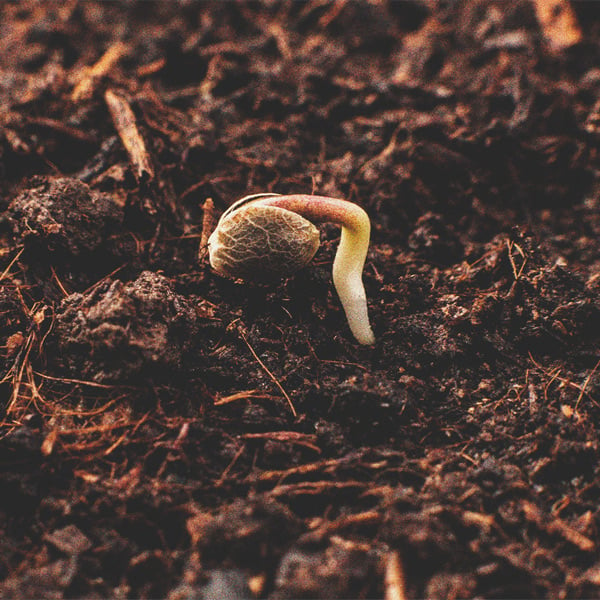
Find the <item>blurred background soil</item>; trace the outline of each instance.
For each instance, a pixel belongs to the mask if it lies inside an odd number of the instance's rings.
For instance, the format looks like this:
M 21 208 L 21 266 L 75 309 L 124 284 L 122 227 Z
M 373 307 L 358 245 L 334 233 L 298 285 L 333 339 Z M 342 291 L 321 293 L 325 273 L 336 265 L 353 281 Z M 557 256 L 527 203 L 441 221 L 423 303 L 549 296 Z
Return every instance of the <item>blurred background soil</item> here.
M 1 597 L 336 598 L 599 597 L 600 441 L 600 179 L 600 10 L 596 4 L 534 0 L 233 2 L 67 2 L 5 2 L 0 8 L 0 588 Z M 205 199 L 212 198 L 218 214 L 238 198 L 254 192 L 315 193 L 345 198 L 364 206 L 372 219 L 372 239 L 364 277 L 377 344 L 361 348 L 352 338 L 331 282 L 331 263 L 340 234 L 335 226 L 322 226 L 322 246 L 310 267 L 270 287 L 221 279 L 198 257 Z

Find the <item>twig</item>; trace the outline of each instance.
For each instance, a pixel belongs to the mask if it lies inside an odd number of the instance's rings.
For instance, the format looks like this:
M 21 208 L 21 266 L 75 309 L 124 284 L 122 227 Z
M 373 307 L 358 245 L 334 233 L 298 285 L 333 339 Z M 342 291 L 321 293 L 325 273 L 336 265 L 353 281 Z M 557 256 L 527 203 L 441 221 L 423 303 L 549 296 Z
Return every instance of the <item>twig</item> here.
M 36 337 L 35 326 L 32 322 L 26 340 L 22 347 L 20 352 L 11 370 L 12 374 L 12 391 L 11 398 L 5 411 L 6 416 L 11 413 L 18 401 L 23 375 L 25 373 L 34 341 Z M 31 310 L 35 320 L 36 305 Z
M 276 385 L 285 398 L 289 406 L 294 417 L 297 417 L 297 413 L 292 402 L 290 397 L 277 379 L 261 360 L 256 353 L 252 347 L 249 343 L 241 328 L 238 328 L 239 333 L 243 340 L 246 344 L 255 359 Z
M 292 431 L 273 431 L 275 432 L 252 433 L 247 433 L 240 436 L 243 439 L 269 439 L 281 442 L 286 442 L 303 446 L 311 449 L 321 454 L 321 449 L 313 442 L 316 442 L 317 436 L 313 434 L 304 434 Z
M 117 41 L 115 44 L 108 48 L 99 60 L 91 67 L 85 68 L 82 77 L 72 92 L 71 99 L 74 103 L 91 98 L 94 90 L 101 78 L 108 74 L 109 72 L 119 60 L 127 51 L 127 47 L 122 41 Z
M 506 242 L 509 259 L 512 268 L 515 281 L 518 281 L 522 274 L 526 263 L 527 263 L 527 257 L 520 246 L 518 244 L 507 239 Z M 520 267 L 517 271 L 517 267 L 513 257 L 512 250 L 514 246 L 523 259 Z
M 106 384 L 102 384 L 97 382 L 75 379 L 54 377 L 40 372 L 34 371 L 35 374 L 45 379 L 46 379 L 63 383 L 68 383 L 84 385 L 86 386 L 104 389 L 136 389 L 132 386 L 127 386 Z
M 53 278 L 56 282 L 59 288 L 66 298 L 68 295 L 69 297 L 69 293 L 63 284 L 60 280 L 54 268 L 55 267 L 50 266 L 51 273 Z
M 392 551 L 387 556 L 385 568 L 385 600 L 406 600 L 405 587 L 405 579 L 404 572 L 398 551 Z
M 360 490 L 370 485 L 366 482 L 353 480 L 347 481 L 316 481 L 302 482 L 290 484 L 277 485 L 271 490 L 268 493 L 274 497 L 279 497 L 283 496 L 290 497 L 302 495 L 303 496 L 317 496 L 333 490 Z
M 387 159 L 395 152 L 397 145 L 397 140 L 399 133 L 401 129 L 400 125 L 395 128 L 392 134 L 388 143 L 383 149 L 383 150 L 363 163 L 358 170 L 358 174 L 364 173 L 371 164 L 382 162 Z
M 583 384 L 575 404 L 575 410 L 576 412 L 580 402 L 581 401 L 586 389 L 589 382 L 600 365 L 600 360 L 599 360 L 588 375 Z
M 148 76 L 154 74 L 159 71 L 164 67 L 166 63 L 166 58 L 162 57 L 158 59 L 146 64 L 139 66 L 136 70 L 136 74 L 138 78 L 143 78 Z
M 265 482 L 277 480 L 280 482 L 291 476 L 300 475 L 304 475 L 321 471 L 328 473 L 334 473 L 338 468 L 348 464 L 347 460 L 341 459 L 329 459 L 321 461 L 309 463 L 283 470 L 265 471 L 259 474 L 256 478 L 257 481 Z M 360 468 L 378 470 L 388 466 L 388 460 L 384 460 L 376 462 L 360 462 Z
M 52 402 L 45 400 L 38 394 L 44 406 L 51 408 L 50 412 L 44 412 L 41 407 L 36 403 L 39 412 L 48 416 L 55 416 L 59 415 L 64 416 L 71 416 L 79 418 L 85 418 L 97 416 L 107 411 L 112 406 L 118 402 L 122 401 L 126 397 L 125 394 L 116 396 L 109 400 L 99 407 L 89 410 L 78 408 L 73 409 L 61 408 L 57 402 Z M 61 400 L 71 395 L 72 391 L 61 398 Z M 85 432 L 81 428 L 73 431 Z M 68 432 L 67 430 L 61 430 L 61 434 Z M 107 427 L 105 424 L 101 427 Z M 31 372 L 34 373 L 39 374 L 35 372 Z
M 219 478 L 215 483 L 215 487 L 219 487 L 223 484 L 232 468 L 241 456 L 245 450 L 246 446 L 245 444 L 242 444 L 230 462 L 224 470 Z
M 333 20 L 339 15 L 347 4 L 347 0 L 337 0 L 329 5 L 330 7 L 319 19 L 318 23 L 319 27 L 324 28 L 328 27 Z
M 273 399 L 280 399 L 276 396 L 272 396 L 258 390 L 245 390 L 215 399 L 213 403 L 214 406 L 222 406 L 237 401 L 242 400 Z
M 522 505 L 522 509 L 525 517 L 528 521 L 534 523 L 541 529 L 548 533 L 558 535 L 575 546 L 580 550 L 584 552 L 593 552 L 596 548 L 595 542 L 575 529 L 559 518 L 549 519 L 547 515 L 542 514 L 542 512 L 534 503 L 525 500 Z
M 530 351 L 529 353 L 529 357 L 532 362 L 543 374 L 552 378 L 550 382 L 557 380 L 563 384 L 579 391 L 580 393 L 578 397 L 577 404 L 579 403 L 585 393 L 587 397 L 595 406 L 600 407 L 600 405 L 585 391 L 588 381 L 600 365 L 600 361 L 595 366 L 582 386 L 575 383 L 565 377 L 559 377 L 560 369 L 555 375 L 555 370 L 549 370 L 544 368 L 543 366 L 536 362 Z
M 338 459 L 330 459 L 324 461 L 309 463 L 294 467 L 284 470 L 264 471 L 258 475 L 257 480 L 260 481 L 270 481 L 279 480 L 280 482 L 292 475 L 303 475 L 327 469 L 339 465 L 341 461 Z
M 47 117 L 38 116 L 36 117 L 27 117 L 28 123 L 51 129 L 58 133 L 71 137 L 82 142 L 92 143 L 96 141 L 96 137 L 91 134 L 66 124 L 59 120 Z
M 142 416 L 142 417 L 136 424 L 131 431 L 125 431 L 108 449 L 103 452 L 103 456 L 107 456 L 113 452 L 127 437 L 129 435 L 134 435 L 139 428 L 148 418 L 151 413 L 148 412 Z
M 321 519 L 317 519 L 314 525 L 309 525 L 312 528 L 311 537 L 324 537 L 348 528 L 358 526 L 366 526 L 380 523 L 383 519 L 382 514 L 375 510 L 368 510 L 363 512 L 341 516 L 332 521 Z
M 115 269 L 82 292 L 83 295 L 89 295 L 93 291 L 118 272 L 127 266 L 130 263 L 125 263 Z
M 11 261 L 4 271 L 0 275 L 0 281 L 2 281 L 8 274 L 15 263 L 20 257 L 24 251 L 24 248 L 21 248 L 14 258 Z

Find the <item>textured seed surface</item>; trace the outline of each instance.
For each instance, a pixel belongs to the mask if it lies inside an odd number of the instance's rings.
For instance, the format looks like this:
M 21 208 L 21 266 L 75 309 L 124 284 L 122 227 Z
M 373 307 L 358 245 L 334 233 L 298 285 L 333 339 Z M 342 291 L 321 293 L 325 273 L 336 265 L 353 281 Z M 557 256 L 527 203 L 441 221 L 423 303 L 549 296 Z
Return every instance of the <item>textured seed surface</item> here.
M 220 274 L 229 277 L 245 279 L 270 279 L 283 276 L 305 266 L 314 256 L 319 246 L 319 231 L 311 222 L 293 212 L 276 207 L 256 206 L 249 205 L 241 208 L 229 214 L 221 221 L 209 240 L 210 265 Z

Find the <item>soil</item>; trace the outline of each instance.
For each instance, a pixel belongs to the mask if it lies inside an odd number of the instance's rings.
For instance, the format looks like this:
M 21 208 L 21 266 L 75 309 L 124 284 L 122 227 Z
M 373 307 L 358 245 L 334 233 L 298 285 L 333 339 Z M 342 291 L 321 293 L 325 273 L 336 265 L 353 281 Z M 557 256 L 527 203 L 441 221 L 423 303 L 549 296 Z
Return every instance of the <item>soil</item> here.
M 600 354 L 600 137 L 600 11 L 596 4 L 552 0 L 567 32 L 558 33 L 534 1 L 391 2 L 72 2 L 4 3 L 0 28 L 0 345 L 0 597 L 335 598 L 600 597 Z M 210 271 L 201 242 L 209 231 L 202 206 L 211 197 L 218 214 L 241 196 L 257 192 L 314 193 L 348 199 L 364 207 L 372 219 L 372 236 L 364 276 L 376 344 L 360 347 L 351 336 L 331 280 L 331 264 L 340 235 L 336 225 L 321 225 L 321 248 L 308 268 L 269 285 L 225 279 Z

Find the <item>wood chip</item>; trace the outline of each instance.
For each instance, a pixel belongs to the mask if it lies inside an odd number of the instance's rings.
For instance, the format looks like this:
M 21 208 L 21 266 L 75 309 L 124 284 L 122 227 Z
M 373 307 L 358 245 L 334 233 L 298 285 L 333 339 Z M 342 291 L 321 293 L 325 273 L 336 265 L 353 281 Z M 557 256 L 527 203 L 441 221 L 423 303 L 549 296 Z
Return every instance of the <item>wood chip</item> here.
M 114 125 L 129 155 L 131 161 L 134 167 L 136 176 L 138 180 L 150 180 L 154 178 L 154 170 L 151 164 L 150 157 L 147 151 L 145 143 L 137 127 L 134 113 L 129 103 L 126 99 L 109 89 L 105 94 L 105 100 L 109 109 Z
M 89 538 L 78 528 L 75 525 L 71 524 L 65 527 L 44 535 L 44 540 L 51 544 L 62 552 L 68 555 L 75 555 L 80 554 L 91 548 L 92 544 Z
M 544 35 L 551 51 L 559 52 L 580 42 L 582 35 L 576 16 L 568 0 L 533 0 L 537 17 Z
M 211 198 L 207 198 L 202 207 L 203 211 L 203 215 L 202 228 L 198 253 L 198 262 L 202 262 L 208 254 L 208 239 L 214 228 L 214 203 Z

